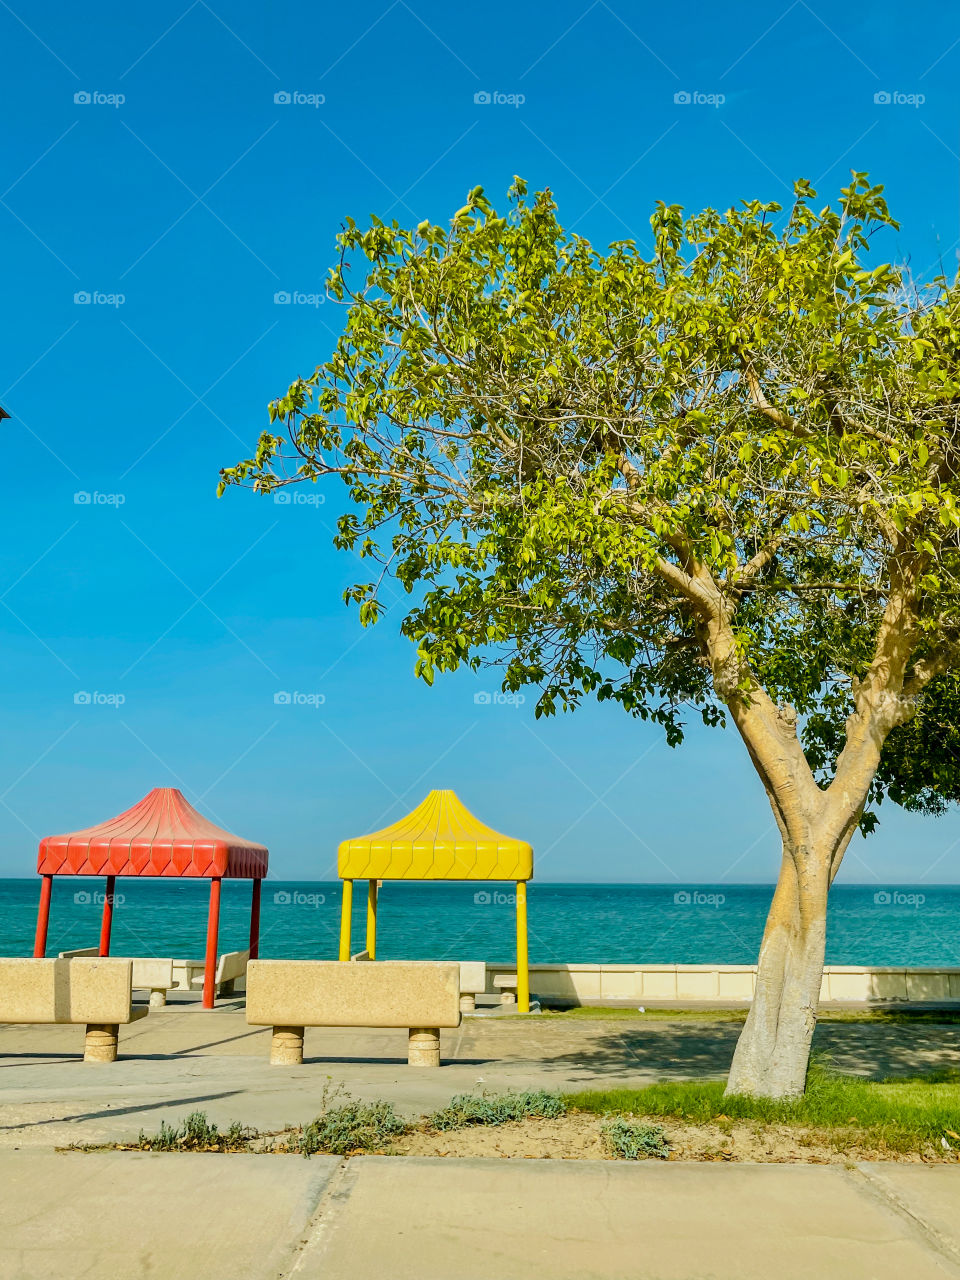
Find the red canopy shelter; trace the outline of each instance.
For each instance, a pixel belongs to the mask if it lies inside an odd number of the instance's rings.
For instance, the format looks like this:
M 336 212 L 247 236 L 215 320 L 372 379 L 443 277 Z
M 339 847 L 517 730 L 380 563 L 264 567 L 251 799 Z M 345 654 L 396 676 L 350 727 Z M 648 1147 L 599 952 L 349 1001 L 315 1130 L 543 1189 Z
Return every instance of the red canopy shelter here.
M 34 955 L 40 957 L 45 954 L 53 875 L 105 875 L 106 885 L 99 951 L 103 957 L 109 953 L 116 876 L 141 876 L 211 878 L 202 1007 L 213 1008 L 217 957 L 221 880 L 225 878 L 253 879 L 250 928 L 250 959 L 258 955 L 261 880 L 267 873 L 268 851 L 265 846 L 236 837 L 204 818 L 175 788 L 155 788 L 131 809 L 93 828 L 44 838 L 39 845 L 38 872 L 42 879 Z

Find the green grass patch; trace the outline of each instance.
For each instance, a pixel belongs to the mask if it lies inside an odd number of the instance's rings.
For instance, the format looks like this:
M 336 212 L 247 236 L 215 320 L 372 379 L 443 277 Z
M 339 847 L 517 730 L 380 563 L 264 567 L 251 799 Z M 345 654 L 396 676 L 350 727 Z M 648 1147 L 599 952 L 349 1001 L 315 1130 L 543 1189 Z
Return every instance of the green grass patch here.
M 545 1009 L 539 1015 L 516 1015 L 558 1020 L 577 1021 L 585 1019 L 599 1021 L 681 1021 L 711 1023 L 742 1023 L 747 1015 L 747 1008 L 709 1009 L 647 1008 L 607 1006 L 578 1006 L 565 1009 Z M 821 1009 L 818 1015 L 818 1023 L 860 1023 L 886 1025 L 912 1025 L 917 1024 L 960 1025 L 960 1009 L 931 1010 L 904 1008 L 878 1009 Z
M 807 1090 L 801 1098 L 779 1101 L 736 1095 L 724 1096 L 725 1083 L 706 1081 L 657 1084 L 638 1089 L 590 1091 L 564 1095 L 570 1109 L 582 1112 L 670 1118 L 696 1123 L 742 1121 L 825 1129 L 841 1143 L 845 1132 L 852 1143 L 857 1136 L 896 1151 L 909 1151 L 928 1143 L 942 1150 L 942 1138 L 955 1149 L 960 1149 L 960 1073 L 950 1069 L 912 1078 L 876 1082 L 832 1072 L 821 1063 L 814 1062 L 808 1075 Z
M 583 1020 L 618 1021 L 622 1020 L 721 1022 L 743 1022 L 747 1015 L 747 1009 L 715 1009 L 695 1010 L 673 1009 L 647 1009 L 642 1012 L 634 1007 L 598 1006 L 579 1006 L 566 1009 L 543 1010 L 539 1015 L 528 1015 L 542 1019 L 577 1021 Z
M 670 1149 L 662 1126 L 641 1122 L 629 1121 L 619 1117 L 606 1121 L 601 1128 L 601 1134 L 605 1145 L 610 1153 L 619 1158 L 634 1160 L 652 1158 L 668 1159 Z
M 225 1132 L 219 1131 L 216 1125 L 210 1122 L 204 1111 L 194 1111 L 179 1125 L 170 1125 L 162 1121 L 158 1133 L 150 1135 L 141 1130 L 137 1144 L 140 1149 L 155 1151 L 195 1151 L 212 1152 L 245 1151 L 258 1136 L 257 1130 L 248 1128 L 234 1121 Z
M 529 1117 L 554 1118 L 564 1115 L 567 1109 L 565 1101 L 559 1093 L 537 1090 L 496 1095 L 477 1095 L 467 1094 L 455 1096 L 447 1106 L 436 1112 L 428 1119 L 431 1126 L 440 1131 L 456 1130 L 472 1125 L 490 1125 L 495 1126 Z
M 411 1126 L 396 1113 L 392 1103 L 385 1101 L 366 1103 L 353 1101 L 344 1105 L 328 1109 L 300 1131 L 292 1142 L 290 1149 L 308 1157 L 313 1154 L 324 1153 L 338 1155 L 382 1149 L 392 1139 L 408 1131 Z

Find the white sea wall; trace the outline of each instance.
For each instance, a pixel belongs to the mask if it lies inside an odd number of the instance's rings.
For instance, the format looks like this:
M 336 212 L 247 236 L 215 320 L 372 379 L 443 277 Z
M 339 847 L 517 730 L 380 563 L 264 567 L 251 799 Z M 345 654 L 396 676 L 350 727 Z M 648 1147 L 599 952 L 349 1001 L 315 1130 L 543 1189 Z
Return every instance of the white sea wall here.
M 647 1001 L 688 1001 L 749 1002 L 753 998 L 757 965 L 675 965 L 573 964 L 546 965 L 530 965 L 530 988 L 535 995 L 586 1004 L 595 1001 L 617 1001 L 641 1004 Z M 918 1003 L 960 1000 L 960 968 L 826 966 L 823 977 L 820 999 L 825 1002 L 877 1003 Z M 488 992 L 499 989 L 492 984 L 496 976 L 516 974 L 516 963 L 488 964 Z

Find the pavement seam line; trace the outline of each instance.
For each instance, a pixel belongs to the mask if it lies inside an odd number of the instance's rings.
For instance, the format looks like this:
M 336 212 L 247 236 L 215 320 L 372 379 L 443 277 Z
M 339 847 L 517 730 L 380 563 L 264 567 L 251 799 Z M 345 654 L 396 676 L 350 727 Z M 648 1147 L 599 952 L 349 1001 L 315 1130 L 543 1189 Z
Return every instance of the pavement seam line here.
M 309 1252 L 312 1260 L 322 1256 L 328 1245 L 336 1222 L 334 1210 L 342 1209 L 352 1193 L 357 1177 L 351 1166 L 351 1158 L 344 1157 L 329 1177 L 314 1208 L 288 1269 L 281 1273 L 281 1280 L 287 1280 L 301 1272 L 301 1265 Z
M 899 1218 L 904 1221 L 931 1251 L 953 1265 L 956 1275 L 960 1275 L 960 1251 L 951 1239 L 943 1234 L 915 1212 L 880 1175 L 875 1174 L 861 1165 L 843 1168 L 843 1173 L 854 1183 L 859 1183 L 872 1199 L 893 1212 Z

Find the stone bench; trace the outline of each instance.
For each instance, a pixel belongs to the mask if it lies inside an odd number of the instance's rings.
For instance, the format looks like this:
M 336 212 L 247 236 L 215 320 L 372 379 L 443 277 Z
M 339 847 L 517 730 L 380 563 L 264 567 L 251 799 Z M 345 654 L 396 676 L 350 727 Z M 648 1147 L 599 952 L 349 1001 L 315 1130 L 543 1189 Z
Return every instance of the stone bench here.
M 460 980 L 460 1012 L 471 1013 L 476 1010 L 476 996 L 486 994 L 486 964 L 481 960 L 471 962 L 459 962 Z M 350 956 L 351 962 L 370 962 L 370 952 L 365 949 Z
M 101 958 L 48 959 L 43 958 L 1 958 L 0 963 L 0 1022 L 18 1024 L 86 1024 L 84 1062 L 111 1062 L 116 1061 L 119 1027 L 146 1015 L 147 1009 L 134 1009 L 132 1005 L 132 963 L 129 959 Z
M 462 1012 L 473 1012 L 476 1007 L 476 996 L 486 994 L 486 974 L 487 968 L 485 962 L 479 961 L 472 962 L 460 962 L 460 1006 Z
M 257 960 L 250 962 L 247 972 L 246 1018 L 249 1024 L 273 1027 L 270 1062 L 279 1065 L 302 1064 L 304 1027 L 395 1027 L 408 1029 L 408 1063 L 413 1066 L 439 1066 L 439 1030 L 460 1025 L 459 964 L 439 962 L 371 961 L 366 962 Z
M 235 982 L 246 975 L 249 958 L 249 950 L 223 953 L 219 956 L 214 981 L 216 993 L 229 998 L 235 994 Z M 190 989 L 203 988 L 205 962 L 201 961 L 182 961 L 185 972 L 184 985 Z M 176 975 L 180 986 L 180 976 L 179 971 Z
M 518 978 L 517 974 L 500 973 L 493 976 L 492 984 L 500 993 L 501 1004 L 515 1004 L 517 1000 L 517 994 Z
M 133 957 L 133 989 L 148 990 L 150 1007 L 166 1006 L 168 990 L 202 990 L 205 965 L 204 960 L 180 960 L 152 957 Z M 235 982 L 245 975 L 249 952 L 245 950 L 225 953 L 219 955 L 214 984 L 217 993 L 227 997 L 235 995 Z M 59 959 L 68 959 L 98 956 L 98 947 L 59 952 Z
M 165 1005 L 167 992 L 173 985 L 173 959 L 145 958 L 132 958 L 132 986 L 134 990 L 147 990 L 149 994 L 149 1003 L 151 1007 L 161 1007 Z M 99 957 L 98 947 L 59 952 L 59 959 L 69 959 Z

